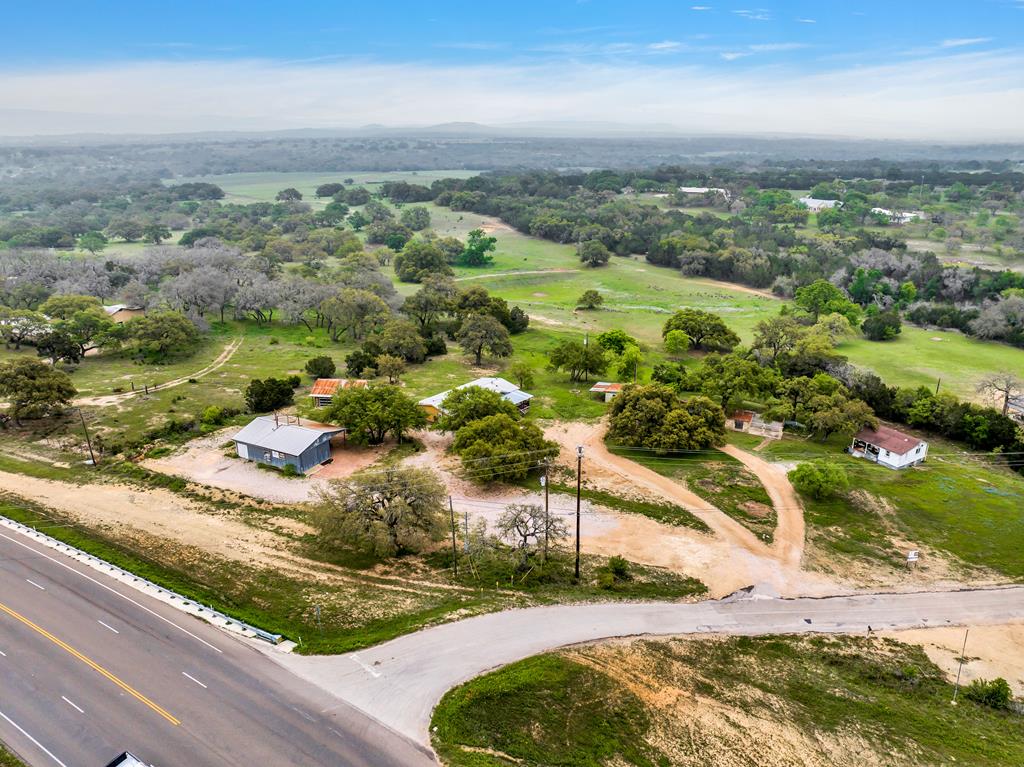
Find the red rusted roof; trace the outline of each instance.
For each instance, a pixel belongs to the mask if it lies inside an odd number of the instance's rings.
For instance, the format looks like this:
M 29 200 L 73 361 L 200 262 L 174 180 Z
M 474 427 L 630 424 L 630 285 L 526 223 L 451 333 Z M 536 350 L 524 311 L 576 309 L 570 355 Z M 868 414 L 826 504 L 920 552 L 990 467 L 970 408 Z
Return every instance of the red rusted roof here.
M 921 444 L 924 440 L 904 433 L 894 428 L 881 424 L 875 429 L 865 428 L 856 434 L 857 439 L 899 455 L 903 455 Z
M 320 378 L 315 381 L 311 390 L 311 396 L 332 396 L 340 389 L 342 390 L 350 388 L 362 388 L 368 386 L 368 381 L 363 379 L 344 379 Z
M 753 411 L 745 410 L 736 411 L 730 415 L 728 420 L 750 422 L 752 422 L 756 414 Z
M 595 393 L 610 393 L 608 392 L 616 393 L 621 391 L 624 386 L 623 383 L 598 382 L 588 391 Z

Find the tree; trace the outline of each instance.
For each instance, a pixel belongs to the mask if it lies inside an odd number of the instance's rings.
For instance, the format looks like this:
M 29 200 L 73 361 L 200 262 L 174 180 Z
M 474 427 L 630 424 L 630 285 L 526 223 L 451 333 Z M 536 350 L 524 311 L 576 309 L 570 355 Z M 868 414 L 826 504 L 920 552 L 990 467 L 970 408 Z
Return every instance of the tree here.
M 107 228 L 107 231 L 111 237 L 119 238 L 126 242 L 132 242 L 141 238 L 144 230 L 143 225 L 139 222 L 132 219 L 118 219 L 110 223 Z
M 755 327 L 754 341 L 751 347 L 761 362 L 770 365 L 775 365 L 778 359 L 794 349 L 798 341 L 805 332 L 805 328 L 790 315 L 782 315 L 759 322 Z
M 659 384 L 647 386 L 628 386 L 612 402 L 608 438 L 623 445 L 651 448 L 659 452 L 698 450 L 720 443 L 724 438 L 724 414 L 719 406 L 705 397 L 694 397 L 684 401 L 669 387 Z
M 326 321 L 331 340 L 337 342 L 341 336 L 346 334 L 353 340 L 357 341 L 373 330 L 383 325 L 390 314 L 390 310 L 384 300 L 370 291 L 354 288 L 344 288 L 338 293 L 323 300 L 319 308 L 321 314 Z
M 819 395 L 811 398 L 807 403 L 805 421 L 807 426 L 823 440 L 835 433 L 851 435 L 863 428 L 877 426 L 877 419 L 869 406 L 861 400 L 850 398 L 843 388 L 830 395 Z
M 77 346 L 81 357 L 106 342 L 115 324 L 104 311 L 87 310 L 76 312 L 66 319 L 57 321 L 54 326 L 54 331 L 65 335 L 71 342 Z
M 77 392 L 68 375 L 36 359 L 20 357 L 0 363 L 0 394 L 7 402 L 7 415 L 20 426 L 22 418 L 35 419 L 57 413 L 68 407 Z
M 494 391 L 476 386 L 464 386 L 451 391 L 442 404 L 443 412 L 434 424 L 442 431 L 456 432 L 469 423 L 497 414 L 504 414 L 515 420 L 520 419 L 520 413 L 516 406 Z
M 79 249 L 87 251 L 93 255 L 105 249 L 108 244 L 108 239 L 102 232 L 93 230 L 86 232 L 79 236 L 77 243 Z
M 596 340 L 598 345 L 602 348 L 617 355 L 621 355 L 628 346 L 639 346 L 639 341 L 618 328 L 615 328 L 604 332 L 597 335 Z
M 638 346 L 630 345 L 623 352 L 620 356 L 617 362 L 617 370 L 619 377 L 625 379 L 632 378 L 633 382 L 637 382 L 640 367 L 644 360 L 644 356 Z
M 453 442 L 452 449 L 461 459 L 467 477 L 478 482 L 511 481 L 523 478 L 546 458 L 552 458 L 560 452 L 557 444 L 544 439 L 543 433 L 537 425 L 528 421 L 518 421 L 503 412 L 468 423 L 459 429 Z
M 192 353 L 199 341 L 199 331 L 193 322 L 179 313 L 171 311 L 161 311 L 134 318 L 118 327 L 118 338 L 124 340 L 129 347 L 133 349 L 141 360 L 147 362 L 161 362 L 169 357 Z
M 671 330 L 664 336 L 665 348 L 668 353 L 677 356 L 684 354 L 690 348 L 690 337 L 684 332 L 680 330 Z
M 603 303 L 605 299 L 596 289 L 587 289 L 580 297 L 577 301 L 577 307 L 584 309 L 591 310 L 598 309 Z
M 364 344 L 364 348 L 356 349 L 345 357 L 346 370 L 348 375 L 357 378 L 362 376 L 369 377 L 376 375 L 376 359 L 380 354 L 379 347 L 372 349 L 366 349 Z
M 395 274 L 401 282 L 422 282 L 427 276 L 432 274 L 449 275 L 453 273 L 445 258 L 443 251 L 434 243 L 420 239 L 414 239 L 406 243 L 394 260 L 394 266 Z
M 371 220 L 361 211 L 355 211 L 348 216 L 348 222 L 352 227 L 354 231 L 358 232 L 371 223 Z
M 460 258 L 460 262 L 463 266 L 472 267 L 479 267 L 488 266 L 493 260 L 491 253 L 495 250 L 497 241 L 495 237 L 486 235 L 482 229 L 475 229 L 469 232 L 466 244 Z
M 52 295 L 39 306 L 39 312 L 51 318 L 64 320 L 69 318 L 77 312 L 90 311 L 103 314 L 102 305 L 99 299 L 93 296 L 74 294 Z
M 147 242 L 152 244 L 159 245 L 162 241 L 170 238 L 172 234 L 169 228 L 165 225 L 157 222 L 153 222 L 143 227 L 142 232 L 142 238 Z
M 793 485 L 802 495 L 819 500 L 843 494 L 849 489 L 849 480 L 845 469 L 839 465 L 826 459 L 819 459 L 814 461 L 801 463 L 787 474 Z
M 592 267 L 598 267 L 607 264 L 610 259 L 611 254 L 607 247 L 599 240 L 589 240 L 580 244 L 577 250 L 580 260 L 586 265 Z
M 505 372 L 517 385 L 521 389 L 525 390 L 533 387 L 535 383 L 534 372 L 534 368 L 527 362 L 523 360 L 516 360 L 509 365 Z
M 422 332 L 430 330 L 441 317 L 451 310 L 458 291 L 452 279 L 446 275 L 429 275 L 423 279 L 421 288 L 415 293 L 407 297 L 402 305 L 402 312 L 417 322 Z
M 344 185 L 336 182 L 330 182 L 316 186 L 315 193 L 315 197 L 320 198 L 331 197 L 337 194 L 344 189 Z
M 349 437 L 356 443 L 381 444 L 390 433 L 399 443 L 408 430 L 425 426 L 427 421 L 425 411 L 395 385 L 379 385 L 356 389 L 347 389 L 336 395 L 328 412 L 328 419 L 347 428 Z
M 860 327 L 865 335 L 869 340 L 880 341 L 891 340 L 901 333 L 902 325 L 899 313 L 893 310 L 868 315 Z
M 54 365 L 62 361 L 72 364 L 77 364 L 83 358 L 83 353 L 78 343 L 65 332 L 55 327 L 42 334 L 35 342 L 38 355 L 50 359 Z
M 426 343 L 412 322 L 402 319 L 392 319 L 387 322 L 376 339 L 377 344 L 385 354 L 397 357 L 405 362 L 414 363 L 421 363 L 426 359 L 427 353 Z M 378 364 L 378 370 L 383 373 Z
M 1011 399 L 1024 393 L 1024 382 L 1011 372 L 1004 371 L 984 377 L 978 384 L 977 391 L 988 395 L 993 399 L 998 401 L 1003 416 L 1007 416 Z
M 513 350 L 507 329 L 497 320 L 492 316 L 484 314 L 471 314 L 462 324 L 456 337 L 461 347 L 466 353 L 474 355 L 476 365 L 480 366 L 485 349 L 493 356 L 502 357 L 510 356 Z
M 718 400 L 725 414 L 732 413 L 742 396 L 755 397 L 772 394 L 779 376 L 773 369 L 763 367 L 754 360 L 737 353 L 721 356 L 716 354 L 708 355 L 695 375 L 700 384 L 701 394 Z
M 250 412 L 257 413 L 264 413 L 283 408 L 293 404 L 295 380 L 269 377 L 262 380 L 253 378 L 245 389 L 245 402 Z
M 308 374 L 315 378 L 330 378 L 336 373 L 336 365 L 331 357 L 325 355 L 321 355 L 308 359 L 305 365 L 305 369 Z
M 568 528 L 559 516 L 546 513 L 543 507 L 533 504 L 510 504 L 499 517 L 496 523 L 496 528 L 501 538 L 509 542 L 519 558 L 519 568 L 521 572 L 529 569 L 531 558 L 544 551 L 548 545 L 559 542 L 568 536 Z
M 429 211 L 424 206 L 414 206 L 403 209 L 400 216 L 400 223 L 413 231 L 420 231 L 429 228 L 431 223 L 431 219 Z
M 736 333 L 729 329 L 721 318 L 714 314 L 701 310 L 688 308 L 677 311 L 665 324 L 663 328 L 663 337 L 673 330 L 681 330 L 689 337 L 693 348 L 711 351 L 729 351 L 738 344 L 740 339 Z
M 596 344 L 592 345 L 576 340 L 567 339 L 560 342 L 549 353 L 549 368 L 554 371 L 563 370 L 568 371 L 571 383 L 589 379 L 589 375 L 602 373 L 607 369 L 608 359 L 606 351 Z
M 422 551 L 443 537 L 447 492 L 436 473 L 428 469 L 388 466 L 381 470 L 357 474 L 343 482 L 333 482 L 322 492 L 312 520 L 327 544 L 337 546 L 355 545 L 380 557 L 391 557 L 402 553 Z
M 376 369 L 379 375 L 387 377 L 389 384 L 395 384 L 399 382 L 401 375 L 406 371 L 406 364 L 402 357 L 386 354 L 381 354 L 376 359 Z
M 43 335 L 49 330 L 49 323 L 44 315 L 40 312 L 23 309 L 10 309 L 6 307 L 0 306 L 0 335 L 8 349 L 12 343 L 16 350 L 21 348 L 22 343 L 31 343 Z
M 296 188 L 287 188 L 278 192 L 275 196 L 275 200 L 279 202 L 295 202 L 303 200 L 303 195 Z
M 856 324 L 860 318 L 860 308 L 848 298 L 844 292 L 827 280 L 820 279 L 808 285 L 797 289 L 795 293 L 794 303 L 811 316 L 812 320 L 816 322 L 822 314 L 836 313 L 841 314 L 849 319 L 852 324 Z

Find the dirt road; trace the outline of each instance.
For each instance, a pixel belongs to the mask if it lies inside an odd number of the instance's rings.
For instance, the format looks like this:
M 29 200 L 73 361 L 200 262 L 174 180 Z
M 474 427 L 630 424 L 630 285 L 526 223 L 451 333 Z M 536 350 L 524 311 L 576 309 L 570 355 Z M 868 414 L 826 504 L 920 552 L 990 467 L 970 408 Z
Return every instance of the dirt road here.
M 172 388 L 203 377 L 223 366 L 234 354 L 244 340 L 244 336 L 235 339 L 228 343 L 216 359 L 207 366 L 189 375 L 170 380 L 159 384 L 157 388 L 161 390 Z M 107 395 L 78 398 L 72 403 L 78 406 L 94 406 L 103 407 L 116 404 L 121 401 L 144 393 L 145 389 L 135 389 L 135 390 Z

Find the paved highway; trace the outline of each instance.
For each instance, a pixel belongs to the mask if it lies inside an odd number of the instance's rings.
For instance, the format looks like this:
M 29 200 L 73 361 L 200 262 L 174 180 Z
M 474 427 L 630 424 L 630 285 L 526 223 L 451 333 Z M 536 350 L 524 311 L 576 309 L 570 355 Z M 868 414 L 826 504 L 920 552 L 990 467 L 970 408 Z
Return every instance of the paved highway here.
M 33 767 L 101 767 L 125 749 L 157 767 L 269 766 L 276 767 L 434 765 L 427 751 L 333 696 L 301 680 L 246 643 L 133 590 L 9 530 L 0 530 L 0 739 Z
M 350 655 L 330 657 L 282 656 L 281 661 L 303 677 L 359 707 L 412 738 L 427 743 L 430 712 L 447 689 L 488 670 L 557 647 L 609 637 L 713 633 L 751 635 L 777 633 L 820 632 L 863 633 L 871 626 L 874 630 L 928 626 L 1005 623 L 1024 620 L 1024 586 L 1000 589 L 932 593 L 872 594 L 824 598 L 720 600 L 688 604 L 645 603 L 548 606 L 490 614 L 429 628 Z

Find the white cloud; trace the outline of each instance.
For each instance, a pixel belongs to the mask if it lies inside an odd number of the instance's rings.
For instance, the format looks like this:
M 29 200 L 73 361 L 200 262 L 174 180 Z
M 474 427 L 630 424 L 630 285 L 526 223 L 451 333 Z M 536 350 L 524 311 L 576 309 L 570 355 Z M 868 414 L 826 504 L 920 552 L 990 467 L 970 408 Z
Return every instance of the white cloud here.
M 809 18 L 798 18 L 794 20 L 799 23 L 808 24 L 816 24 L 818 20 Z
M 110 132 L 354 127 L 369 123 L 423 125 L 462 120 L 493 124 L 538 121 L 606 121 L 628 115 L 636 123 L 676 125 L 683 132 L 776 132 L 938 140 L 1017 140 L 1024 107 L 1024 52 L 1007 51 L 951 54 L 894 61 L 870 67 L 806 72 L 782 65 L 736 71 L 724 67 L 651 63 L 669 60 L 651 56 L 644 62 L 593 58 L 499 65 L 400 63 L 384 64 L 354 59 L 288 64 L 260 60 L 120 63 L 88 68 L 0 72 L 0 130 L 6 134 L 78 132 L 85 129 Z M 750 54 L 740 49 L 720 55 Z
M 709 6 L 691 6 L 691 10 L 694 11 L 700 12 L 713 10 L 713 8 Z
M 976 37 L 972 38 L 956 38 L 943 40 L 940 45 L 943 48 L 951 48 L 971 46 L 989 42 L 994 38 L 988 37 Z
M 734 14 L 750 20 L 763 21 L 767 21 L 771 20 L 770 12 L 766 9 L 741 9 L 731 11 Z
M 750 51 L 727 51 L 719 54 L 721 58 L 727 61 L 732 61 L 753 55 Z
M 668 40 L 659 42 L 652 43 L 647 46 L 650 50 L 657 51 L 669 51 L 679 49 L 682 44 L 677 41 L 671 41 Z

